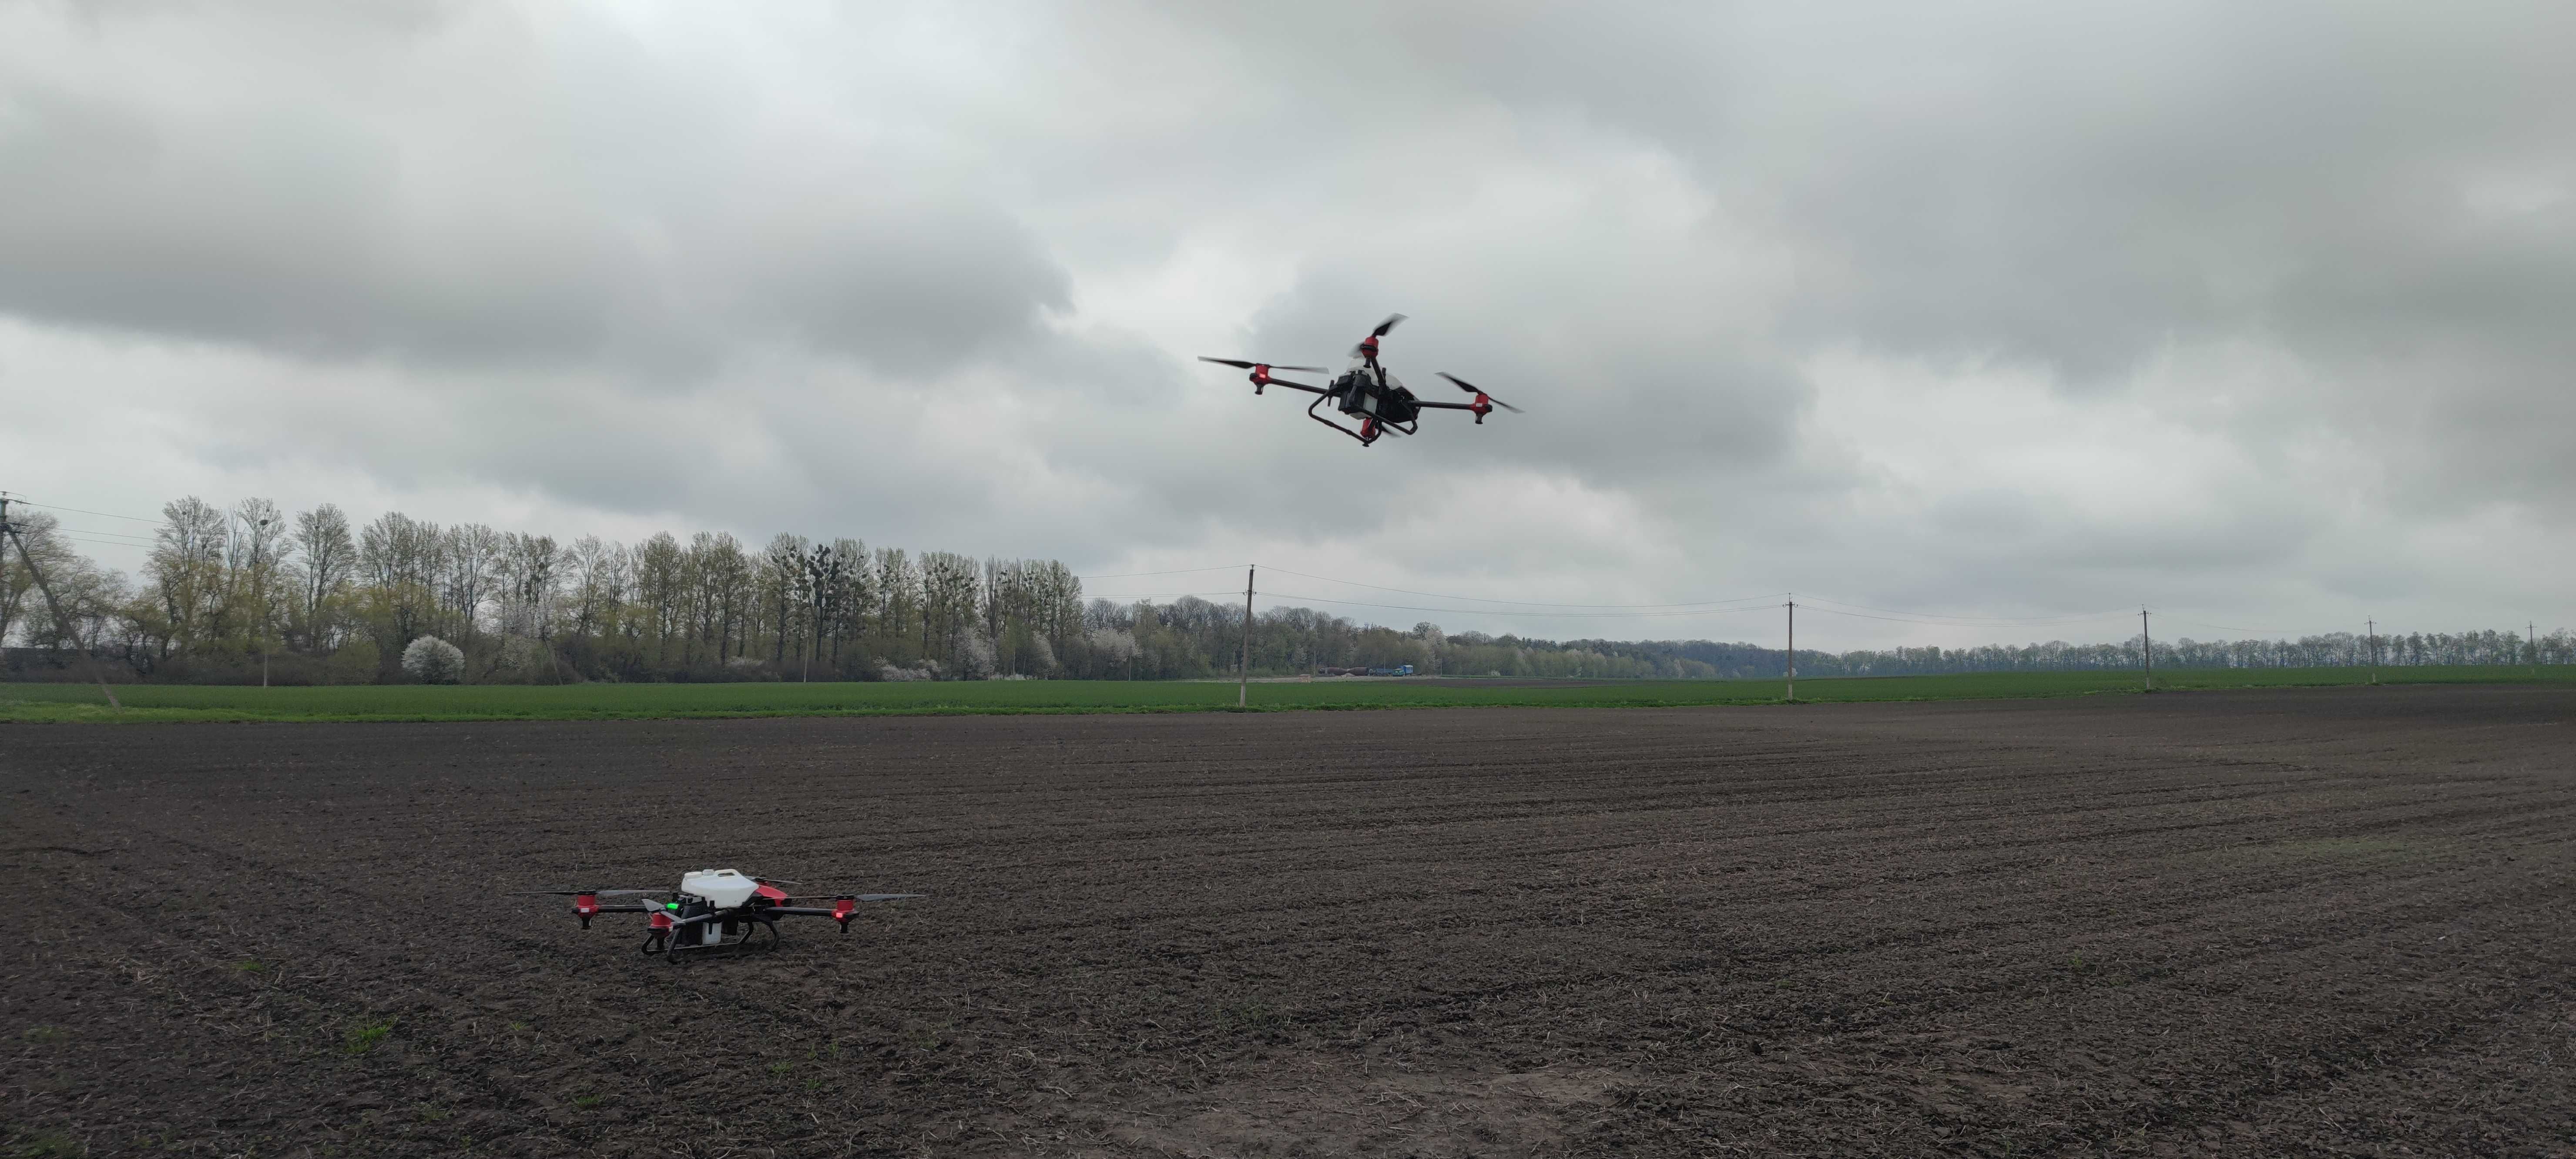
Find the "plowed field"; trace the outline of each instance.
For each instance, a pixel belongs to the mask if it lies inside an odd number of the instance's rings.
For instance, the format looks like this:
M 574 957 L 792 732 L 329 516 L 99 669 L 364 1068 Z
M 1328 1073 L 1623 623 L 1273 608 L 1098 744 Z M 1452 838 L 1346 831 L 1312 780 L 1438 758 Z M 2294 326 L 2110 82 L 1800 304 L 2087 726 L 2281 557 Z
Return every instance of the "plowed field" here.
M 1704 709 L 374 725 L 0 726 L 0 865 L 13 897 L 0 942 L 0 1150 L 99 1155 L 919 1155 L 2167 1154 L 2568 1155 L 2576 1132 L 2576 693 L 2430 686 L 2038 701 Z M 918 890 L 930 898 L 867 908 L 847 939 L 809 919 L 774 953 L 676 965 L 639 954 L 634 916 L 578 930 L 561 900 L 499 893 L 544 884 L 666 886 L 693 866 L 731 866 L 841 891 Z

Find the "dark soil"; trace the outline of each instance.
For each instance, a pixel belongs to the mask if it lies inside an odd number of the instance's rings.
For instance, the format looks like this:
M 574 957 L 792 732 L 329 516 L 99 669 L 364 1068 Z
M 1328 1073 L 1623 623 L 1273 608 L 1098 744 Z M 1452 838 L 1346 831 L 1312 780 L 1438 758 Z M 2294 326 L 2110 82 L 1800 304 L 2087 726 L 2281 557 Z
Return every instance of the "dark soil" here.
M 2565 1155 L 2576 1149 L 2576 694 L 2422 686 L 1968 703 L 1722 709 L 782 720 L 547 724 L 0 727 L 0 867 L 16 896 L 0 945 L 0 1153 L 236 1155 L 1101 1155 L 1980 1154 Z M 869 908 L 848 938 L 807 920 L 777 953 L 673 966 L 639 954 L 635 916 L 578 929 L 561 900 L 500 893 L 553 883 L 665 886 L 693 866 L 731 866 L 842 890 L 922 890 L 933 897 Z

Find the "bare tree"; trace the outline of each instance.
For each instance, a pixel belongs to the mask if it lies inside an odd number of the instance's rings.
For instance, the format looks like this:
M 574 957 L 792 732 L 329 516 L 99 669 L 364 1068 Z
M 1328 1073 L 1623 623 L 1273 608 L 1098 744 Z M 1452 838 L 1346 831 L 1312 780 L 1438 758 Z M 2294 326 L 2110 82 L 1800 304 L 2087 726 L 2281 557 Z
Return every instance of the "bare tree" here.
M 319 653 L 336 646 L 336 627 L 331 621 L 331 607 L 349 583 L 357 554 L 346 515 L 338 508 L 328 503 L 297 515 L 293 541 L 300 558 L 297 617 L 306 650 Z
M 506 542 L 502 534 L 483 524 L 466 524 L 453 527 L 445 540 L 443 597 L 447 610 L 465 641 L 465 648 L 472 650 L 483 606 L 488 600 Z
M 749 609 L 754 582 L 753 565 L 731 533 L 719 533 L 709 536 L 702 533 L 697 542 L 699 581 L 705 594 L 703 626 L 712 633 L 718 665 L 725 663 L 733 653 L 734 644 Z
M 358 552 L 359 569 L 368 583 L 367 605 L 380 647 L 388 655 L 399 654 L 413 639 L 429 630 L 429 622 L 437 611 L 443 535 L 437 524 L 411 519 L 399 512 L 389 512 L 370 523 L 361 531 Z
M 795 622 L 794 610 L 803 606 L 805 598 L 802 592 L 804 570 L 802 562 L 807 543 L 803 537 L 783 532 L 774 537 L 761 555 L 760 570 L 761 599 L 770 613 L 769 624 L 773 633 L 773 662 L 783 666 Z
M 263 686 L 267 683 L 269 653 L 282 644 L 281 628 L 288 609 L 285 569 L 289 539 L 286 519 L 273 500 L 251 497 L 238 503 L 229 514 L 224 555 L 227 626 L 239 647 L 260 655 Z
M 979 566 L 973 558 L 950 552 L 926 552 L 922 556 L 923 651 L 953 668 L 957 664 L 962 637 L 978 622 Z
M 32 643 L 45 634 L 28 627 L 27 618 L 43 611 L 40 590 L 35 582 L 36 570 L 5 542 L 0 542 L 0 644 L 5 644 L 18 631 Z M 49 581 L 59 589 L 68 573 L 85 561 L 58 534 L 58 520 L 50 514 L 21 512 L 10 519 L 29 555 L 33 556 Z M 38 593 L 40 598 L 30 601 L 30 593 Z
M 164 657 L 209 644 L 222 619 L 223 577 L 222 553 L 226 538 L 224 513 L 194 495 L 163 505 L 163 522 L 155 531 L 156 542 L 144 566 L 152 588 L 152 595 L 164 624 L 162 653 Z
M 674 537 L 667 533 L 658 533 L 633 550 L 633 579 L 635 598 L 644 621 L 637 627 L 649 629 L 657 661 L 668 662 L 670 639 L 684 634 L 684 603 L 686 591 L 687 554 Z
M 577 636 L 586 643 L 607 635 L 620 615 L 626 588 L 626 554 L 619 546 L 595 536 L 584 536 L 573 543 L 568 557 L 572 573 L 571 622 Z
M 899 548 L 879 548 L 873 554 L 878 612 L 878 633 L 890 645 L 908 646 L 911 638 L 921 631 L 921 577 L 905 551 Z M 926 642 L 918 654 L 927 657 Z
M 548 666 L 561 675 L 552 645 L 552 633 L 561 583 L 560 571 L 564 554 L 552 537 L 512 533 L 507 536 L 497 571 L 503 582 L 499 628 L 514 641 L 532 641 L 546 653 Z M 496 652 L 493 663 L 497 667 L 507 658 Z

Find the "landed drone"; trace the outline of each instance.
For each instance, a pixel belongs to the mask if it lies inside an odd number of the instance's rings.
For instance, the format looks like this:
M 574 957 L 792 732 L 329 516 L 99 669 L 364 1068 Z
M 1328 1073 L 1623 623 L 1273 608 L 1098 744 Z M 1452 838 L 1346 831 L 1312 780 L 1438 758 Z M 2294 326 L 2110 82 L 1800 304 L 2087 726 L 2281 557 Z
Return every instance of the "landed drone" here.
M 605 913 L 642 913 L 648 915 L 648 929 L 640 952 L 663 955 L 675 965 L 682 957 L 722 951 L 776 949 L 780 942 L 777 919 L 789 916 L 831 917 L 845 936 L 858 903 L 893 901 L 925 896 L 918 894 L 847 894 L 834 896 L 832 908 L 794 905 L 784 887 L 796 882 L 745 876 L 730 868 L 685 872 L 677 889 L 542 889 L 519 893 L 573 897 L 573 913 L 587 930 L 593 917 Z M 663 897 L 667 899 L 602 904 L 601 897 Z
M 1449 403 L 1420 400 L 1378 361 L 1379 341 L 1406 316 L 1392 314 L 1351 350 L 1351 367 L 1324 386 L 1313 386 L 1276 378 L 1272 373 L 1279 370 L 1324 373 L 1323 367 L 1287 366 L 1202 356 L 1200 360 L 1249 370 L 1257 396 L 1270 384 L 1319 395 L 1307 410 L 1309 417 L 1369 447 L 1383 434 L 1411 435 L 1417 432 L 1420 410 L 1451 409 L 1473 412 L 1478 426 L 1495 407 L 1520 414 L 1519 409 L 1444 371 L 1438 375 L 1474 397 L 1471 403 Z M 1316 413 L 1328 401 L 1343 415 L 1357 418 L 1356 429 Z

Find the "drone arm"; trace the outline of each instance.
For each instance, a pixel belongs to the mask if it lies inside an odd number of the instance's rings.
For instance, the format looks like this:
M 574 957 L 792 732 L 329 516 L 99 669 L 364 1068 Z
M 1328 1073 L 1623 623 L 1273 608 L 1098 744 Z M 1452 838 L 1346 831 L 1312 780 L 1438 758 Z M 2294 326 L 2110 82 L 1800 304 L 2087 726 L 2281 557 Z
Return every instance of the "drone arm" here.
M 838 904 L 843 901 L 855 903 L 870 903 L 912 899 L 926 896 L 919 894 L 863 894 L 837 898 L 834 908 L 810 906 L 779 906 L 767 907 L 763 912 L 775 915 L 791 915 L 833 917 L 850 912 L 852 907 Z
M 1273 385 L 1320 395 L 1328 393 L 1327 388 L 1307 385 L 1280 379 L 1274 377 L 1267 379 L 1264 385 Z
M 917 894 L 868 894 L 864 895 L 842 895 L 834 899 L 834 906 L 829 909 L 814 907 L 791 906 L 769 907 L 769 914 L 830 917 L 838 924 L 840 934 L 846 935 L 850 922 L 854 916 L 857 903 L 893 901 L 924 896 Z
M 1415 402 L 1418 407 L 1426 409 L 1448 409 L 1465 411 L 1473 414 L 1477 425 L 1481 425 L 1485 417 L 1499 404 L 1480 392 L 1474 401 L 1467 403 L 1441 402 L 1422 400 Z M 1504 405 L 1504 409 L 1517 410 Z
M 663 907 L 636 902 L 600 905 L 593 907 L 589 913 L 577 912 L 583 928 L 587 929 L 592 918 L 601 914 L 616 913 L 659 913 Z

